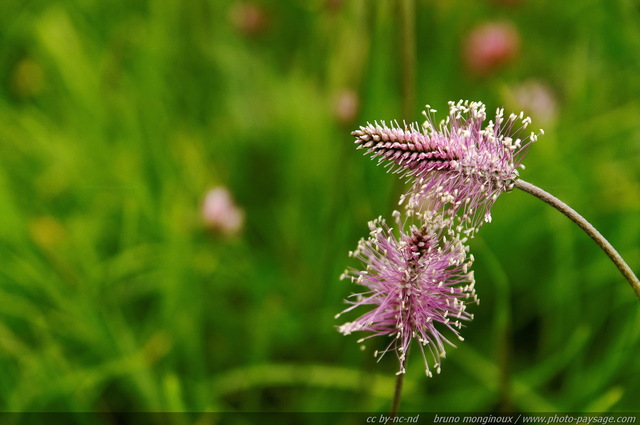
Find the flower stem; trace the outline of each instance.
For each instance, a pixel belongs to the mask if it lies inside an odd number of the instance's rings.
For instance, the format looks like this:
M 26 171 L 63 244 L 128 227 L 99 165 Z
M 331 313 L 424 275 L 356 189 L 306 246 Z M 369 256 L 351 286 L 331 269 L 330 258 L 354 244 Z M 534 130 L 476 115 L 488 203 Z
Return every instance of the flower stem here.
M 398 411 L 401 397 L 402 389 L 403 385 L 404 373 L 399 373 L 397 376 L 394 395 L 393 401 L 390 413 L 391 417 L 395 417 Z
M 514 182 L 516 187 L 538 198 L 552 206 L 572 220 L 588 234 L 601 248 L 610 258 L 630 284 L 638 297 L 640 299 L 640 282 L 632 270 L 629 266 L 615 249 L 602 235 L 599 231 L 578 213 L 562 201 L 547 192 L 528 182 L 519 179 Z
M 399 8 L 400 6 L 399 20 L 400 26 L 403 30 L 401 38 L 402 58 L 402 78 L 403 120 L 410 122 L 414 108 L 416 87 L 416 56 L 415 33 L 415 0 L 400 0 Z M 397 376 L 393 400 L 390 413 L 392 417 L 395 417 L 398 411 L 401 398 L 404 377 L 404 373 L 399 373 Z
M 414 121 L 416 88 L 416 68 L 417 64 L 416 53 L 415 19 L 415 0 L 397 0 L 395 4 L 396 10 L 396 18 L 397 26 L 400 30 L 396 40 L 397 44 L 396 50 L 397 56 L 397 63 L 400 64 L 399 75 L 399 84 L 401 96 L 401 115 L 403 122 L 402 128 L 405 129 L 406 126 Z M 392 191 L 396 194 L 392 198 L 392 206 L 395 207 L 397 203 L 397 199 L 405 190 L 404 185 L 401 179 L 397 179 Z

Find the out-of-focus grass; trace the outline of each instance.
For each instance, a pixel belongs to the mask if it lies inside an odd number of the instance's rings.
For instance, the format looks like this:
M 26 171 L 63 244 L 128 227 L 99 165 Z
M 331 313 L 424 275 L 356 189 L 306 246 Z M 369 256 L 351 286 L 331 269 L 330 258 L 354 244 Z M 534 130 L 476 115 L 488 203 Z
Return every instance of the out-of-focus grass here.
M 393 2 L 354 0 L 346 2 L 303 1 L 255 2 L 260 20 L 247 22 L 246 1 L 105 1 L 3 1 L 0 8 L 0 407 L 4 411 L 236 410 L 342 411 L 388 409 L 397 361 L 390 355 L 377 364 L 371 359 L 375 344 L 359 351 L 355 338 L 338 335 L 333 317 L 352 288 L 337 277 L 350 262 L 346 254 L 366 232 L 366 221 L 392 212 L 399 183 L 353 149 L 349 130 L 368 120 L 400 118 L 399 38 Z M 514 7 L 494 2 L 417 1 L 417 100 L 444 111 L 448 100 L 468 98 L 513 108 L 513 86 L 530 79 L 546 82 L 555 92 L 558 113 L 527 158 L 523 177 L 557 194 L 594 222 L 639 273 L 640 188 L 640 11 L 632 1 L 536 2 L 524 0 Z M 481 305 L 472 308 L 477 318 L 464 330 L 465 342 L 450 351 L 441 375 L 427 380 L 419 356 L 411 358 L 402 409 L 418 411 L 568 411 L 638 410 L 640 318 L 637 301 L 607 257 L 567 219 L 523 193 L 505 194 L 494 207 L 494 219 L 472 243 Z M 520 57 L 510 65 L 486 78 L 471 77 L 461 63 L 463 37 L 474 24 L 495 18 L 513 21 L 521 33 Z M 208 232 L 200 221 L 200 204 L 208 187 L 227 185 L 248 217 L 242 235 L 227 239 Z M 340 115 L 334 101 L 347 90 L 357 93 L 361 108 L 354 117 Z

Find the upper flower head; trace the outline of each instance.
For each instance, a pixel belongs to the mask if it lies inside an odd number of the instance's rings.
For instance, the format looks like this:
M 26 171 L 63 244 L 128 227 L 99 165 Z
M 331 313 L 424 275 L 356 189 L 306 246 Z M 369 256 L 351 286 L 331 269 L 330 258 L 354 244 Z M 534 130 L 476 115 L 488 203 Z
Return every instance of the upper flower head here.
M 402 129 L 396 123 L 389 128 L 383 123 L 369 124 L 353 132 L 359 148 L 365 148 L 373 157 L 389 163 L 395 172 L 413 178 L 413 185 L 400 202 L 406 201 L 409 208 L 425 209 L 425 205 L 434 210 L 445 208 L 456 214 L 460 211 L 464 222 L 471 224 L 471 229 L 477 230 L 483 221 L 491 221 L 490 210 L 499 194 L 511 190 L 514 182 L 519 176 L 518 169 L 527 147 L 538 138 L 534 132 L 523 137 L 518 136 L 531 122 L 530 118 L 513 114 L 505 118 L 503 109 L 498 109 L 494 119 L 486 122 L 486 106 L 479 102 L 461 101 L 457 103 L 449 102 L 449 116 L 436 127 L 434 117 L 435 110 L 427 106 L 426 121 L 420 130 L 416 123 Z
M 419 226 L 411 225 L 407 231 L 398 211 L 394 215 L 398 229 L 395 235 L 382 218 L 370 222 L 370 237 L 359 242 L 357 250 L 349 254 L 363 261 L 366 267 L 362 270 L 349 269 L 341 276 L 367 288 L 364 293 L 353 295 L 355 299 L 348 301 L 352 305 L 340 314 L 361 306 L 372 306 L 371 310 L 354 321 L 343 325 L 338 329 L 345 335 L 355 331 L 373 332 L 359 341 L 378 335 L 392 335 L 393 340 L 380 356 L 391 350 L 396 350 L 400 363 L 400 373 L 404 373 L 406 355 L 412 339 L 417 339 L 425 362 L 427 375 L 432 375 L 424 351 L 425 345 L 431 353 L 436 371 L 440 372 L 440 359 L 445 357 L 445 342 L 453 345 L 440 331 L 447 327 L 461 340 L 458 330 L 462 325 L 460 321 L 472 319 L 472 315 L 466 312 L 466 303 L 476 300 L 473 273 L 469 269 L 473 261 L 465 244 L 466 240 L 454 229 L 452 217 L 447 218 L 440 214 L 429 213 L 420 216 Z M 414 212 L 408 211 L 410 217 Z

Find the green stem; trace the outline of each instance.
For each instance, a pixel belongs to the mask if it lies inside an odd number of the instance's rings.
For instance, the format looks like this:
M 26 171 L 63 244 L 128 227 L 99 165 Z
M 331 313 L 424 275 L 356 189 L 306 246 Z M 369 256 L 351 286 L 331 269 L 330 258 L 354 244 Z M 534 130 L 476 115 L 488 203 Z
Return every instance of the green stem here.
M 415 31 L 415 0 L 400 0 L 399 5 L 399 22 L 402 29 L 401 43 L 402 81 L 402 111 L 404 122 L 413 122 L 412 116 L 414 109 L 416 90 L 416 54 Z M 401 397 L 404 377 L 404 373 L 399 373 L 397 376 L 393 400 L 390 415 L 395 418 L 399 408 Z
M 402 389 L 403 385 L 404 373 L 399 373 L 397 376 L 395 388 L 393 401 L 390 413 L 391 417 L 395 417 L 398 411 L 401 397 Z
M 590 236 L 610 258 L 630 284 L 638 297 L 640 299 L 640 282 L 632 270 L 629 266 L 615 249 L 602 235 L 599 231 L 578 213 L 562 201 L 545 191 L 525 181 L 519 179 L 514 182 L 516 187 L 538 198 L 552 206 L 572 220 Z

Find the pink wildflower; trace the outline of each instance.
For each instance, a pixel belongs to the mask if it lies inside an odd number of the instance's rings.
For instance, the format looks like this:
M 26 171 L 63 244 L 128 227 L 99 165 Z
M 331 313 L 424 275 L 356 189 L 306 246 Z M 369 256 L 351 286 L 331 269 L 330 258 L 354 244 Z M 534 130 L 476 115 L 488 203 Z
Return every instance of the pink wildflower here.
M 467 240 L 454 230 L 453 218 L 431 213 L 419 217 L 419 226 L 413 225 L 406 232 L 399 213 L 395 210 L 394 215 L 397 226 L 396 236 L 382 218 L 369 222 L 370 235 L 367 240 L 361 239 L 355 252 L 351 252 L 350 256 L 360 259 L 365 266 L 363 270 L 349 269 L 341 276 L 367 288 L 363 293 L 352 295 L 351 306 L 337 316 L 359 307 L 372 307 L 369 311 L 357 319 L 339 327 L 339 331 L 346 335 L 356 331 L 372 332 L 358 342 L 380 335 L 387 335 L 393 338 L 385 350 L 375 355 L 381 357 L 390 350 L 395 350 L 400 362 L 399 374 L 404 373 L 406 356 L 412 340 L 417 339 L 425 363 L 427 376 L 432 376 L 425 352 L 425 346 L 430 351 L 436 371 L 440 373 L 440 359 L 446 357 L 445 344 L 454 345 L 440 332 L 446 328 L 462 341 L 458 331 L 462 326 L 461 320 L 471 320 L 473 316 L 466 311 L 467 302 L 477 302 L 473 273 L 469 269 L 473 261 L 473 256 L 468 255 Z
M 505 119 L 503 109 L 498 109 L 494 120 L 486 121 L 485 105 L 479 102 L 460 101 L 449 103 L 449 116 L 436 128 L 433 115 L 436 111 L 427 105 L 426 120 L 421 129 L 415 124 L 402 128 L 396 123 L 389 128 L 384 122 L 369 124 L 353 132 L 359 148 L 363 148 L 380 162 L 386 162 L 394 172 L 410 178 L 412 185 L 407 194 L 402 196 L 400 203 L 407 202 L 407 208 L 422 210 L 426 208 L 435 210 L 446 209 L 453 215 L 460 213 L 465 226 L 470 224 L 468 233 L 476 232 L 482 222 L 491 220 L 490 210 L 499 195 L 513 189 L 515 179 L 519 177 L 518 168 L 524 168 L 520 163 L 528 145 L 537 139 L 537 135 L 532 133 L 521 138 L 516 136 L 532 122 L 527 116 L 512 114 Z M 520 125 L 516 126 L 517 121 L 521 121 Z
M 204 223 L 210 228 L 228 236 L 236 234 L 241 230 L 244 220 L 244 212 L 236 206 L 228 190 L 223 187 L 216 187 L 208 192 L 203 203 L 202 214 Z
M 475 74 L 480 75 L 486 75 L 512 61 L 518 54 L 520 46 L 520 41 L 518 31 L 512 24 L 504 22 L 489 22 L 476 27 L 470 32 L 465 42 L 464 51 L 464 58 L 468 68 Z

